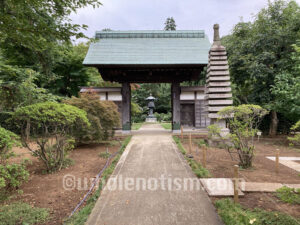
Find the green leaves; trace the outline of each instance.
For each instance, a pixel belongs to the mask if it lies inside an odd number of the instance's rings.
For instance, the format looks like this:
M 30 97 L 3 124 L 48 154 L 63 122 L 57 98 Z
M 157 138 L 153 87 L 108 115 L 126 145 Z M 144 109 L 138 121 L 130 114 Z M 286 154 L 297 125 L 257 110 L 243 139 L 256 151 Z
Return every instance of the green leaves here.
M 220 118 L 218 119 L 226 120 L 231 133 L 226 137 L 222 137 L 221 132 L 222 134 L 221 128 L 214 124 L 209 126 L 209 133 L 211 138 L 218 136 L 222 140 L 224 145 L 229 149 L 233 148 L 238 153 L 239 159 L 239 165 L 245 168 L 252 167 L 252 162 L 254 155 L 254 145 L 253 140 L 258 131 L 258 127 L 260 122 L 265 115 L 268 114 L 268 111 L 257 105 L 240 105 L 238 106 L 232 106 L 226 107 L 219 112 Z M 228 144 L 228 138 L 232 142 Z
M 5 0 L 0 2 L 0 41 L 4 42 L 8 40 L 13 40 L 18 45 L 36 51 L 41 52 L 47 49 L 55 41 L 69 41 L 71 37 L 81 38 L 86 36 L 79 30 L 86 29 L 86 26 L 82 26 L 77 24 L 72 24 L 68 17 L 72 12 L 76 12 L 80 8 L 90 5 L 97 8 L 101 3 L 97 0 L 53 0 L 51 1 L 41 0 L 21 1 Z
M 269 2 L 267 7 L 261 10 L 256 16 L 254 22 L 240 22 L 234 28 L 232 34 L 225 37 L 221 40 L 227 49 L 231 76 L 233 87 L 234 102 L 236 105 L 241 104 L 257 104 L 280 113 L 289 119 L 296 120 L 300 117 L 299 102 L 299 69 L 297 73 L 294 68 L 299 68 L 300 60 L 297 61 L 293 52 L 297 51 L 294 45 L 300 38 L 300 6 L 294 1 L 275 0 Z

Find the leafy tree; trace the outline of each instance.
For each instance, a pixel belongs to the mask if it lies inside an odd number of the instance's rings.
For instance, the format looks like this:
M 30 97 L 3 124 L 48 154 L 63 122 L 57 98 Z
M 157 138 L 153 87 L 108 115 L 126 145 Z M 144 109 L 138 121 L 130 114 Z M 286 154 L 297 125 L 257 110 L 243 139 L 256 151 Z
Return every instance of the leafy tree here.
M 96 79 L 96 78 L 100 79 L 100 75 L 96 68 L 87 67 L 82 64 L 83 61 L 88 49 L 89 43 L 81 43 L 77 45 L 67 44 L 61 46 L 61 50 L 55 63 L 53 67 L 53 73 L 57 74 L 58 78 L 47 87 L 52 90 L 52 92 L 60 95 L 72 97 L 70 96 L 78 96 L 79 88 L 81 86 L 86 86 L 91 79 Z
M 261 120 L 268 112 L 268 111 L 257 105 L 240 105 L 238 106 L 230 106 L 223 109 L 217 113 L 220 115 L 220 119 L 225 119 L 229 126 L 230 132 L 228 136 L 223 137 L 221 132 L 221 128 L 216 125 L 210 125 L 209 130 L 211 138 L 214 138 L 214 136 L 218 136 L 219 139 L 222 140 L 224 145 L 227 149 L 229 153 L 237 153 L 239 161 L 239 165 L 244 168 L 252 167 L 252 162 L 254 155 L 254 138 L 258 131 L 258 126 Z M 229 139 L 231 143 L 229 145 L 226 141 Z M 230 150 L 232 149 L 231 142 L 233 145 L 233 151 Z
M 166 20 L 164 30 L 169 31 L 176 30 L 176 26 L 177 26 L 173 17 L 168 17 Z
M 12 118 L 14 122 L 21 131 L 21 138 L 22 142 L 28 149 L 30 151 L 43 162 L 48 172 L 55 170 L 60 170 L 66 162 L 66 156 L 69 150 L 73 149 L 73 138 L 76 127 L 80 123 L 85 126 L 90 126 L 86 112 L 74 106 L 52 102 L 44 102 L 18 108 L 13 114 Z M 39 146 L 34 150 L 29 143 L 33 141 Z
M 17 108 L 23 106 L 29 105 L 35 103 L 46 101 L 55 101 L 60 99 L 53 95 L 43 88 L 38 88 L 35 82 L 38 76 L 38 73 L 31 69 L 20 68 L 16 66 L 7 65 L 0 62 L 0 111 L 13 111 Z
M 282 107 L 278 107 L 278 101 L 281 101 L 279 97 L 280 94 L 272 89 L 276 84 L 277 81 L 284 81 L 278 84 L 277 88 L 283 88 L 285 79 L 291 80 L 291 78 L 285 78 L 283 74 L 289 74 L 293 69 L 294 65 L 291 54 L 294 50 L 293 46 L 300 37 L 300 6 L 294 1 L 277 0 L 273 2 L 269 2 L 267 8 L 262 9 L 257 15 L 254 21 L 246 23 L 242 22 L 238 23 L 234 28 L 232 34 L 223 38 L 223 43 L 227 48 L 229 58 L 229 62 L 234 94 L 236 97 L 235 104 L 250 104 L 248 103 L 258 104 L 270 110 L 271 119 L 269 133 L 271 135 L 275 135 L 278 127 L 278 113 L 285 113 Z M 297 118 L 292 119 L 297 120 Z
M 120 115 L 117 108 L 116 104 L 110 101 L 100 101 L 98 95 L 92 94 L 82 94 L 80 98 L 73 97 L 64 101 L 66 103 L 77 107 L 83 110 L 87 113 L 87 117 L 91 125 L 89 127 L 82 123 L 78 123 L 75 135 L 76 142 L 80 144 L 85 143 L 98 143 L 104 140 L 106 140 L 114 135 L 114 128 L 119 127 L 120 123 Z
M 271 88 L 271 92 L 274 96 L 275 99 L 274 104 L 274 108 L 279 112 L 292 121 L 296 119 L 300 118 L 300 60 L 300 41 L 298 45 L 294 45 L 295 51 L 292 55 L 291 61 L 293 64 L 291 71 L 285 71 L 275 77 L 275 84 Z
M 29 68 L 34 70 L 40 72 L 36 84 L 40 87 L 45 87 L 58 78 L 53 71 L 53 67 L 60 53 L 60 45 L 64 43 L 70 43 L 72 38 L 80 38 L 85 37 L 81 30 L 87 29 L 86 25 L 73 24 L 69 18 L 70 13 L 75 13 L 80 8 L 90 5 L 97 8 L 101 3 L 97 0 L 60 0 L 50 1 L 42 0 L 22 1 L 2 0 L 0 3 L 0 43 L 1 53 L 6 60 L 6 64 Z

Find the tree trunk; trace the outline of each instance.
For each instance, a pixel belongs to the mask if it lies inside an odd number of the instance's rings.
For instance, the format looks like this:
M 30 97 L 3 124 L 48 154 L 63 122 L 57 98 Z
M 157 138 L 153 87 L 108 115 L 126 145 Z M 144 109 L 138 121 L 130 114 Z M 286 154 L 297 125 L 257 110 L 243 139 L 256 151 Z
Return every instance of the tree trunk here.
M 277 112 L 272 110 L 271 113 L 271 121 L 270 125 L 269 134 L 271 136 L 275 136 L 277 134 L 277 130 L 279 121 L 277 117 Z

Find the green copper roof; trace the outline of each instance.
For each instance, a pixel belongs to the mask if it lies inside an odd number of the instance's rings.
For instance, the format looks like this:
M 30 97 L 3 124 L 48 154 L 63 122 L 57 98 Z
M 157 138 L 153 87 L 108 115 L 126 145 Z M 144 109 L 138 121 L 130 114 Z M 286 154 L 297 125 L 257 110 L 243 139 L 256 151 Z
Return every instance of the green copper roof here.
M 196 30 L 191 30 L 189 31 L 112 31 L 96 32 L 96 42 L 91 44 L 83 63 L 85 65 L 167 65 L 190 64 L 208 64 L 208 53 L 211 46 L 207 36 L 204 31 Z

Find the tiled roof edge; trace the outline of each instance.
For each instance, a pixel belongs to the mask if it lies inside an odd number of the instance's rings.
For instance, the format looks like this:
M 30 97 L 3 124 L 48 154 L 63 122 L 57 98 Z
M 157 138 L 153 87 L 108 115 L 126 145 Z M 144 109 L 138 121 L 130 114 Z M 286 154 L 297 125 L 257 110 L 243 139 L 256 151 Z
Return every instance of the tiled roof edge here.
M 115 38 L 205 38 L 205 32 L 202 30 L 188 30 L 168 31 L 152 30 L 146 31 L 147 30 L 143 31 L 97 31 L 95 37 L 96 39 Z

